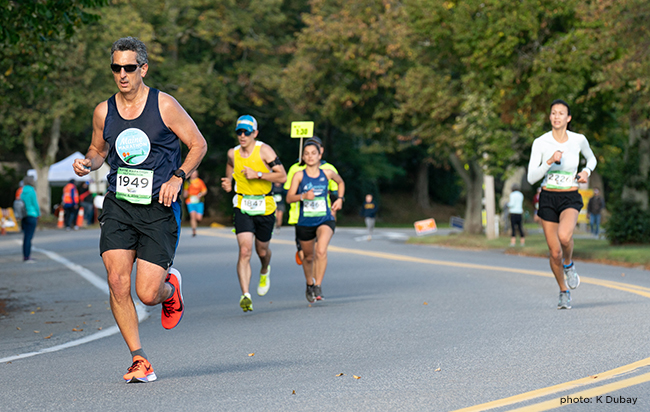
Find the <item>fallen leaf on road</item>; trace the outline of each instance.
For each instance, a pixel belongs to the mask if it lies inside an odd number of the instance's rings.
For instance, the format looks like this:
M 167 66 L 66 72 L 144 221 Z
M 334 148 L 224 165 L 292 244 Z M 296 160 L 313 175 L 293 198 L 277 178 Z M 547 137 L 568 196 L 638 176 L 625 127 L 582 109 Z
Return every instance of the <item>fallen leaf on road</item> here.
M 32 314 L 32 315 L 36 313 L 33 311 L 31 311 L 30 314 Z
M 423 305 L 428 305 L 428 303 L 426 302 L 424 302 Z
M 73 328 L 72 331 L 76 331 L 79 332 L 84 330 L 82 329 L 81 329 Z
M 358 379 L 360 379 L 362 377 L 354 375 L 353 374 L 353 378 Z
M 292 395 L 295 395 L 296 393 L 294 389 L 292 392 Z
M 54 335 L 52 333 L 47 336 L 43 338 L 45 339 L 49 339 Z
M 254 353 L 249 353 L 248 356 L 250 357 L 252 357 L 256 354 Z
M 433 370 L 437 372 L 441 371 L 441 368 L 436 368 L 438 369 Z
M 101 330 L 102 330 L 102 327 L 99 327 L 96 329 Z
M 89 308 L 92 307 L 92 304 L 88 304 L 87 308 L 88 306 Z
M 344 374 L 342 373 L 340 373 L 335 376 L 337 377 L 344 376 Z
M 40 331 L 35 330 L 34 333 L 40 333 Z
M 21 328 L 19 327 L 17 327 L 17 330 L 21 330 Z

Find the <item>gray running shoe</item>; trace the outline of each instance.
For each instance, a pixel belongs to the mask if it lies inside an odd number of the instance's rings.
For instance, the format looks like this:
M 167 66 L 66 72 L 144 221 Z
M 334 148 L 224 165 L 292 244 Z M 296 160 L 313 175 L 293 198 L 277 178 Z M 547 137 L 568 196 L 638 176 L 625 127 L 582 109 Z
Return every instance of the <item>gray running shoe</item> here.
M 564 268 L 564 273 L 566 285 L 571 289 L 575 289 L 579 286 L 580 282 L 580 278 L 576 271 L 574 262 L 569 268 Z
M 322 291 L 321 286 L 317 285 L 314 285 L 313 290 L 313 294 L 314 292 L 315 299 L 319 301 L 323 299 L 322 295 Z
M 314 294 L 314 285 L 307 285 L 306 290 L 306 298 L 310 303 L 315 301 L 316 299 L 315 295 Z
M 559 300 L 557 308 L 560 309 L 571 309 L 571 298 L 569 290 L 564 292 L 560 292 L 559 296 Z

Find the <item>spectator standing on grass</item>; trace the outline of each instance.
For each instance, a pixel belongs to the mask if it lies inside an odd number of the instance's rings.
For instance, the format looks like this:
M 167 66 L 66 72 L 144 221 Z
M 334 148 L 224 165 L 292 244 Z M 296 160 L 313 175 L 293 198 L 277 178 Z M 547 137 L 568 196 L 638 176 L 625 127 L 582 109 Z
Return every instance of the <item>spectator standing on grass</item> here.
M 602 196 L 600 196 L 600 191 L 597 187 L 593 191 L 593 196 L 589 201 L 587 206 L 587 210 L 590 221 L 590 225 L 591 233 L 598 238 L 599 234 L 599 229 L 601 221 L 601 215 L 602 211 L 605 207 L 605 202 Z
M 525 235 L 523 229 L 523 223 L 522 219 L 523 213 L 523 203 L 524 197 L 518 185 L 513 185 L 509 198 L 508 207 L 510 216 L 511 228 L 512 232 L 510 246 L 514 247 L 516 243 L 516 230 L 519 231 L 521 247 L 525 245 Z
M 24 185 L 19 198 L 24 201 L 26 214 L 21 221 L 21 226 L 24 234 L 23 241 L 23 261 L 27 263 L 32 262 L 31 253 L 32 241 L 40 215 L 40 210 L 37 198 L 36 192 L 33 186 L 35 180 L 30 176 L 26 176 L 24 179 Z

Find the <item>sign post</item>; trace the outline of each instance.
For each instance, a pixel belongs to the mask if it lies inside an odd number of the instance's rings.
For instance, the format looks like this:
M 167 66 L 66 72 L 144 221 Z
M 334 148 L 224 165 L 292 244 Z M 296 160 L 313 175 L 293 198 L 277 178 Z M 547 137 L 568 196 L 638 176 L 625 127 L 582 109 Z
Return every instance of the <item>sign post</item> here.
M 300 138 L 299 157 L 299 162 L 302 155 L 303 138 L 308 138 L 313 137 L 314 125 L 314 121 L 295 121 L 291 123 L 291 138 Z

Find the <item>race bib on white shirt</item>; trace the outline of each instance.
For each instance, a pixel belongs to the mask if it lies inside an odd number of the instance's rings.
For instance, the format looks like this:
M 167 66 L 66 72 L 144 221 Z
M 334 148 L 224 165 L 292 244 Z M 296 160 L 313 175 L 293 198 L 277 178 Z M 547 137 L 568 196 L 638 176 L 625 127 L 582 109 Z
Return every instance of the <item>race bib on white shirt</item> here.
M 131 203 L 147 205 L 151 203 L 152 197 L 153 176 L 154 174 L 152 170 L 131 169 L 118 167 L 116 186 L 116 198 L 127 201 Z
M 546 188 L 553 189 L 568 189 L 572 188 L 575 179 L 575 175 L 571 172 L 561 171 L 555 171 L 547 173 Z
M 319 217 L 327 215 L 327 201 L 325 197 L 316 197 L 312 200 L 304 199 L 303 202 L 303 215 L 306 217 Z
M 200 201 L 199 196 L 193 196 L 195 195 L 191 196 L 190 196 L 189 200 L 191 205 L 192 204 L 200 203 Z
M 266 201 L 265 196 L 242 195 L 242 199 L 240 209 L 244 213 L 253 216 L 259 215 L 263 215 L 266 210 Z

